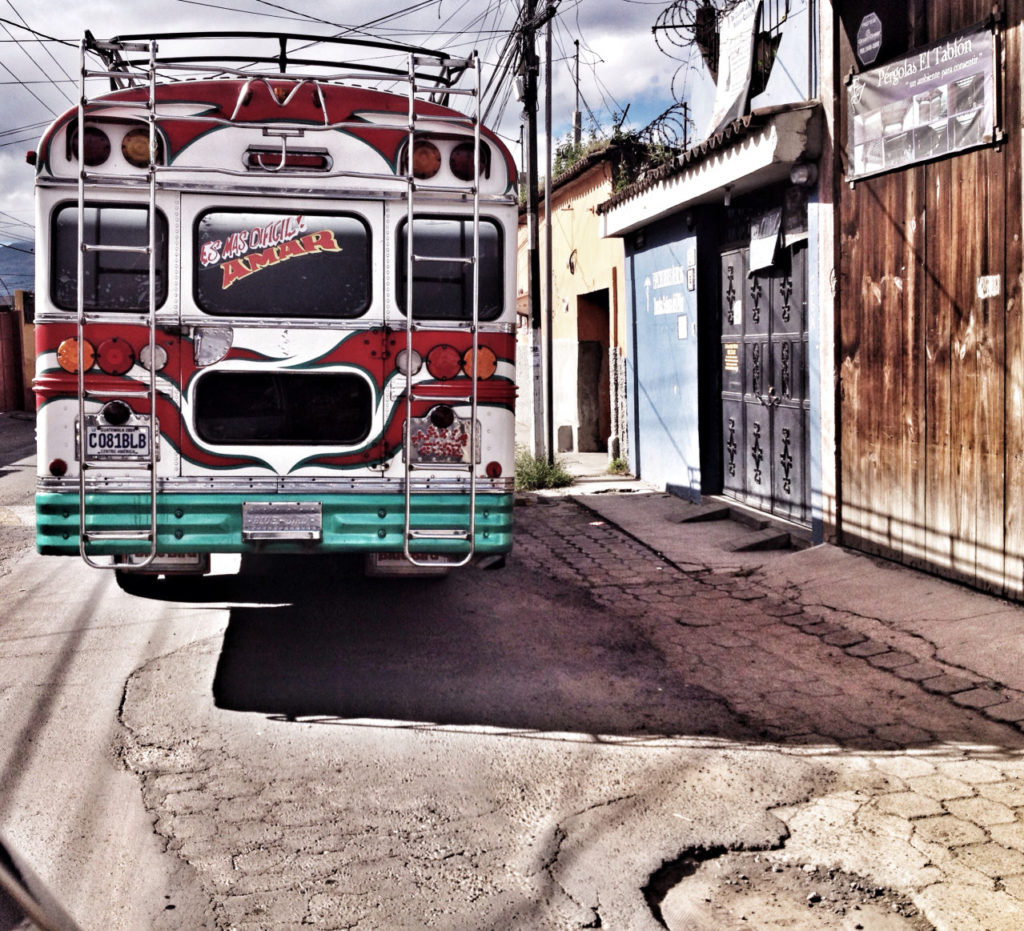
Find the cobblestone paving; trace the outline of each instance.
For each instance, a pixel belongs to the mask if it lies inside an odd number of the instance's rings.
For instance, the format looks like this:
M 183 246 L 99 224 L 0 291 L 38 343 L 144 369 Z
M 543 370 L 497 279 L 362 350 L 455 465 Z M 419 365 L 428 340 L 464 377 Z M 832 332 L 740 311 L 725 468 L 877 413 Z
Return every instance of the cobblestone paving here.
M 784 858 L 857 872 L 910 896 L 938 929 L 1018 929 L 1024 926 L 1024 762 L 1021 755 L 1024 700 L 1011 690 L 935 661 L 928 643 L 869 619 L 804 609 L 797 591 L 773 591 L 769 580 L 746 572 L 668 563 L 570 498 L 542 498 L 519 525 L 517 555 L 558 578 L 587 588 L 595 601 L 642 625 L 687 683 L 719 696 L 766 741 L 784 752 L 824 759 L 837 775 L 834 788 L 825 795 L 774 812 L 790 828 Z

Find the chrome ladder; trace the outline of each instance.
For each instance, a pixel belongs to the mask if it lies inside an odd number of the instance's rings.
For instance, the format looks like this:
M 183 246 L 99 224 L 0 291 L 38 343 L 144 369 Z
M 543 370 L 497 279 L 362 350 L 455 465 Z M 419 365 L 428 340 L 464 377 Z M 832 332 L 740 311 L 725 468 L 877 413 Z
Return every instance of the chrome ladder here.
M 447 88 L 442 92 L 473 97 L 472 115 L 463 118 L 473 129 L 475 178 L 472 189 L 473 209 L 473 247 L 471 256 L 429 256 L 416 254 L 414 230 L 417 204 L 417 180 L 414 174 L 414 152 L 417 128 L 435 118 L 416 114 L 416 101 L 419 94 L 438 92 L 436 86 L 420 88 L 417 84 L 415 68 L 422 60 L 413 53 L 409 57 L 408 80 L 408 135 L 406 166 L 406 301 L 405 342 L 407 360 L 412 358 L 414 333 L 417 328 L 415 317 L 414 268 L 416 262 L 455 262 L 472 265 L 472 364 L 468 392 L 462 395 L 431 393 L 430 387 L 420 388 L 413 384 L 411 366 L 406 366 L 404 445 L 404 555 L 409 562 L 418 566 L 437 565 L 424 558 L 427 552 L 412 552 L 413 543 L 430 541 L 449 542 L 466 541 L 468 550 L 460 561 L 446 564 L 454 567 L 468 564 L 475 552 L 478 430 L 478 382 L 477 378 L 479 339 L 480 168 L 481 86 L 479 56 L 475 53 L 468 59 L 452 59 L 444 63 L 449 67 L 472 69 L 475 75 L 474 87 L 461 89 Z M 412 458 L 412 415 L 414 401 L 431 401 L 470 406 L 469 462 L 442 466 L 446 470 L 467 473 L 468 479 L 468 514 L 465 528 L 413 529 L 412 477 L 415 471 L 438 468 L 435 464 L 414 462 Z M 432 193 L 465 194 L 465 188 L 442 188 L 431 186 Z M 450 123 L 453 118 L 447 117 L 442 121 Z
M 89 544 L 131 542 L 148 544 L 148 551 L 140 549 L 141 559 L 133 564 L 140 567 L 150 564 L 157 554 L 157 507 L 159 436 L 156 408 L 157 399 L 155 354 L 156 312 L 156 42 L 98 42 L 88 35 L 82 42 L 78 113 L 78 236 L 79 250 L 77 260 L 77 351 L 78 427 L 76 439 L 79 465 L 79 530 L 80 554 L 86 563 L 97 568 L 113 568 L 116 561 L 96 562 Z M 118 60 L 122 51 L 149 52 L 148 97 L 145 102 L 121 102 L 119 106 L 145 109 L 149 133 L 147 245 L 114 245 L 85 241 L 88 168 L 85 162 L 86 143 L 87 81 L 98 79 L 121 83 L 126 73 L 110 69 L 110 64 Z M 86 310 L 85 255 L 102 252 L 146 255 L 148 259 L 148 299 L 149 379 L 145 389 L 108 391 L 85 387 L 85 326 L 103 317 L 102 312 Z M 86 439 L 86 400 L 102 401 L 114 398 L 145 399 L 149 405 L 149 458 L 144 460 L 109 457 L 90 457 Z M 150 509 L 147 523 L 130 529 L 89 529 L 87 507 L 89 486 L 87 475 L 92 469 L 129 469 L 148 472 Z M 108 64 L 105 70 L 89 69 L 86 54 L 96 50 Z

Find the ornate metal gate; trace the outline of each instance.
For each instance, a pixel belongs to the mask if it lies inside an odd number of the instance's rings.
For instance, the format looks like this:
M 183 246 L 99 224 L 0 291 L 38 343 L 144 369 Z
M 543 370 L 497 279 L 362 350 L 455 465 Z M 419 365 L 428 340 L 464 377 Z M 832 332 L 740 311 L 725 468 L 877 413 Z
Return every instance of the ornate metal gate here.
M 802 245 L 779 251 L 779 262 L 748 277 L 748 250 L 744 248 L 721 252 L 721 299 L 723 479 L 723 493 L 755 507 L 798 522 L 809 518 L 807 361 L 806 248 Z

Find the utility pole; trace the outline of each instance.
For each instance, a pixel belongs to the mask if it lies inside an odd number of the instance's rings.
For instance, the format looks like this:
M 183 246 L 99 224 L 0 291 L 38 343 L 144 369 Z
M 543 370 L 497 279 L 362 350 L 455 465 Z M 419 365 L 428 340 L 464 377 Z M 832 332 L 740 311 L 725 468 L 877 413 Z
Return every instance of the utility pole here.
M 527 118 L 527 202 L 529 291 L 530 299 L 532 381 L 533 393 L 533 455 L 538 459 L 545 456 L 545 412 L 541 340 L 542 318 L 539 231 L 538 124 L 537 120 L 538 104 L 539 62 L 535 48 L 536 31 L 554 15 L 555 7 L 551 3 L 539 18 L 536 11 L 537 0 L 525 0 L 525 13 L 523 23 L 524 106 Z M 547 457 L 553 456 L 553 449 L 548 449 Z M 552 380 L 548 371 L 548 384 Z M 550 139 L 548 146 L 550 164 Z M 550 370 L 550 356 L 547 361 Z
M 555 456 L 553 398 L 553 280 L 552 257 L 552 169 L 553 165 L 552 146 L 552 23 L 554 8 L 549 5 L 546 26 L 545 55 L 545 133 L 546 137 L 545 204 L 545 320 L 546 336 L 545 340 L 546 356 L 546 391 L 545 398 L 547 431 L 546 436 L 547 462 L 553 466 Z
M 573 114 L 573 140 L 574 146 L 578 148 L 581 144 L 582 132 L 582 125 L 580 105 L 579 51 L 579 39 L 574 40 L 575 48 L 575 108 Z
M 530 345 L 533 411 L 533 456 L 539 459 L 543 454 L 544 425 L 542 363 L 540 340 L 541 318 L 540 265 L 538 235 L 538 220 L 539 212 L 537 160 L 538 138 L 537 118 L 539 62 L 535 52 L 536 0 L 525 0 L 526 6 L 523 21 L 523 42 L 522 59 L 524 70 L 524 104 L 527 120 L 527 197 L 528 263 L 531 340 Z

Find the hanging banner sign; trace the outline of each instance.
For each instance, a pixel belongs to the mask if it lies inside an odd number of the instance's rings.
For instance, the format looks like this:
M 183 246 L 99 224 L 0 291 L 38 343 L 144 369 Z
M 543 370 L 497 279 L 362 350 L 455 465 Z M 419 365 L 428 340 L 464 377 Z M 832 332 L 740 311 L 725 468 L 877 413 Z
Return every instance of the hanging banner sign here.
M 996 135 L 995 66 L 995 41 L 991 29 L 981 26 L 963 31 L 875 69 L 853 76 L 848 89 L 849 119 L 849 164 L 847 178 L 854 180 L 992 143 Z
M 783 209 L 779 207 L 763 214 L 751 224 L 751 235 L 749 257 L 748 277 L 758 270 L 771 266 L 774 262 L 780 231 L 782 225 Z
M 706 136 L 710 137 L 735 120 L 744 115 L 746 101 L 752 75 L 754 38 L 759 3 L 752 0 L 740 0 L 733 8 L 722 14 L 719 35 L 719 70 L 712 111 Z

